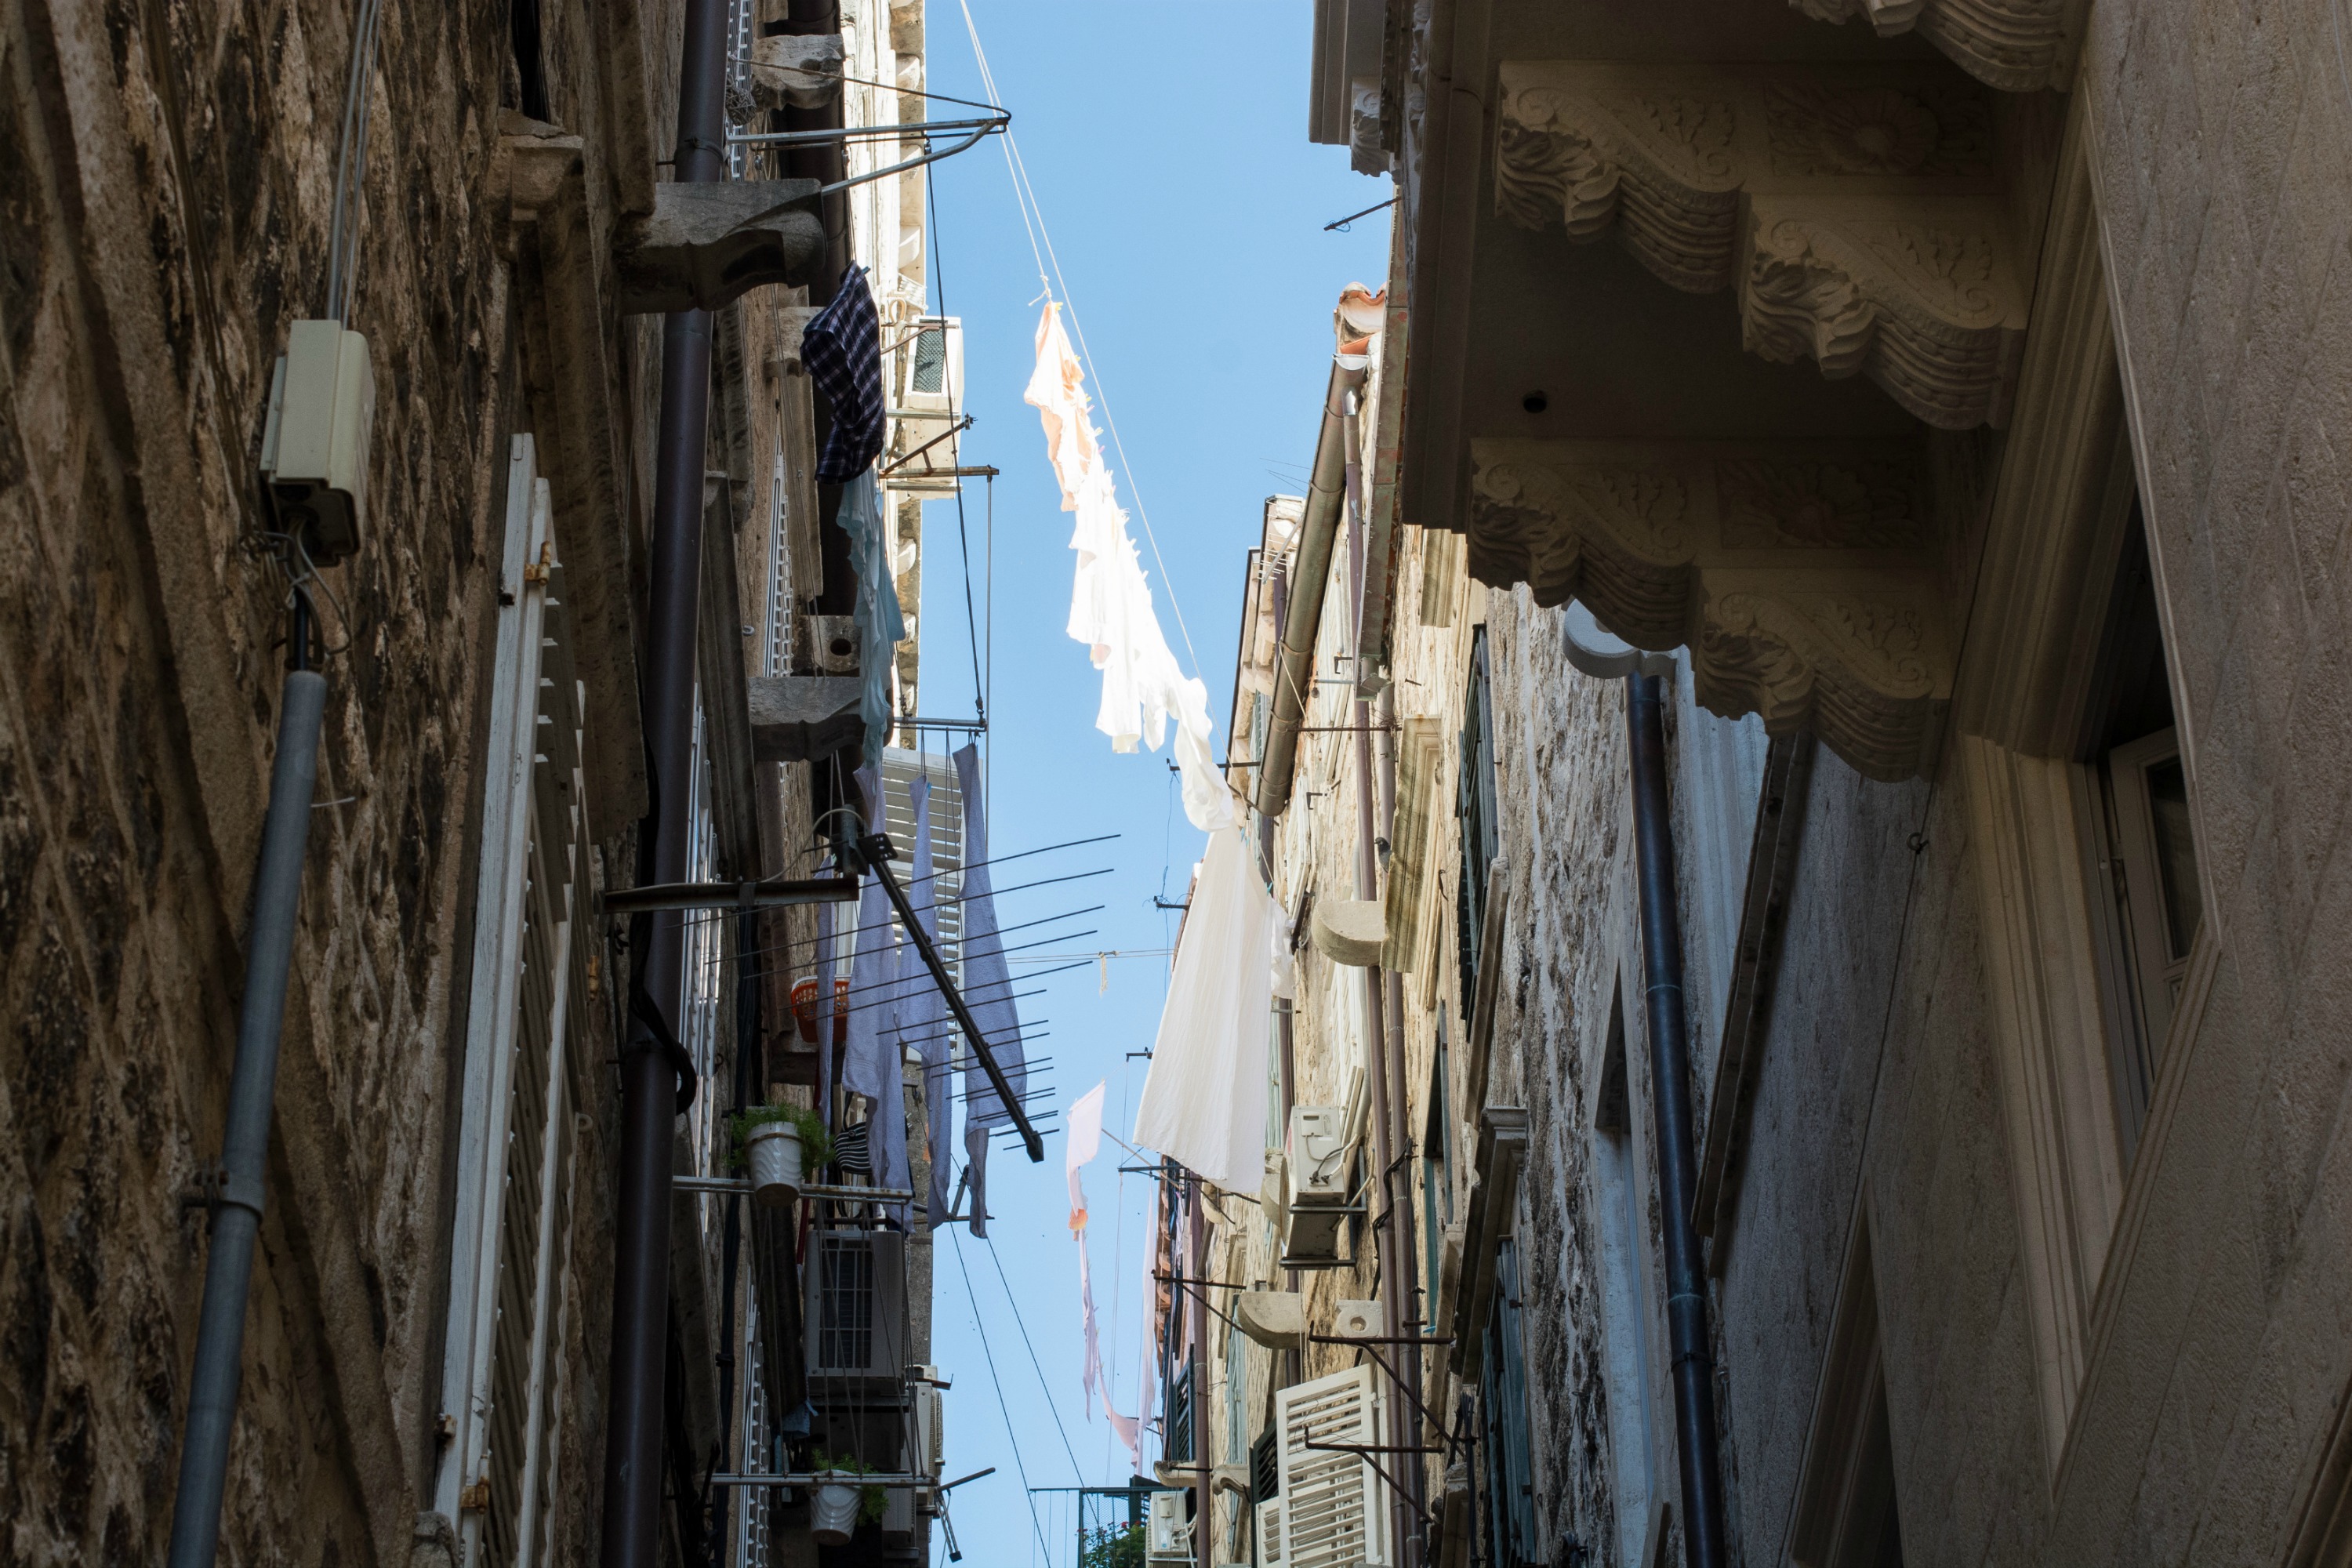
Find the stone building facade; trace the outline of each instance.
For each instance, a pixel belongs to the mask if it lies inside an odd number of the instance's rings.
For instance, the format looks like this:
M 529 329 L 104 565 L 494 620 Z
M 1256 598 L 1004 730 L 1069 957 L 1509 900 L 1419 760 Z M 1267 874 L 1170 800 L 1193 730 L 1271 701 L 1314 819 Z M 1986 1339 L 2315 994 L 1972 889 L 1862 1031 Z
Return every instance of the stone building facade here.
M 2323 1563 L 2343 1550 L 2352 1342 L 2330 1283 L 2346 1257 L 2336 1125 L 2346 1099 L 2340 661 L 2347 509 L 2337 459 L 2352 200 L 2341 171 L 2352 106 L 2325 7 L 2211 15 L 2167 5 L 1566 8 L 1502 0 L 1320 4 L 1309 130 L 1397 184 L 1392 269 L 1349 409 L 1357 455 L 1318 626 L 1275 609 L 1276 637 L 1314 652 L 1292 773 L 1264 829 L 1269 882 L 1301 927 L 1290 1042 L 1297 1102 L 1344 1104 L 1348 1073 L 1377 1057 L 1403 1099 L 1385 1185 L 1366 1145 L 1363 1226 L 1439 1242 L 1407 1283 L 1357 1268 L 1285 1279 L 1265 1210 L 1228 1199 L 1202 1258 L 1269 1328 L 1241 1356 L 1249 1438 L 1277 1430 L 1286 1388 L 1361 1364 L 1339 1302 L 1370 1300 L 1439 1336 L 1383 1445 L 1441 1448 L 1377 1484 L 1400 1531 L 1388 1563 L 1690 1562 L 1663 1256 L 1678 1216 L 1701 1236 L 1727 1563 Z M 1627 643 L 1669 671 L 1665 723 L 1696 1186 L 1686 1215 L 1664 1206 L 1622 679 Z M 1323 999 L 1349 963 L 1403 1004 L 1391 1041 Z M 1358 698 L 1397 774 L 1347 762 Z M 1276 1496 L 1252 1478 L 1217 1491 L 1217 1507 L 1264 1518 Z M 1280 758 L 1250 726 L 1252 694 L 1234 724 L 1236 760 Z M 1370 1380 L 1392 1406 L 1414 1381 L 1402 1366 Z
M 311 578 L 329 691 L 221 1542 L 224 1563 L 577 1562 L 597 1553 L 614 1257 L 612 1168 L 630 927 L 596 900 L 634 882 L 647 792 L 640 706 L 666 278 L 653 255 L 676 117 L 683 8 L 518 5 L 457 16 L 384 9 L 361 98 L 350 326 L 368 340 L 375 387 L 362 547 Z M 275 366 L 291 322 L 333 313 L 326 286 L 345 102 L 366 9 L 32 4 L 1 14 L 0 524 L 6 540 L 0 684 L 0 1124 L 9 1153 L 0 1289 L 0 1556 L 24 1563 L 160 1561 L 169 1531 L 207 1235 L 200 1180 L 218 1156 L 286 644 L 289 585 L 257 473 Z M 800 364 L 800 332 L 851 258 L 869 267 L 889 340 L 924 313 L 920 174 L 813 196 L 819 180 L 873 173 L 902 153 L 739 153 L 737 178 L 804 178 L 759 286 L 719 300 L 706 487 L 695 823 L 698 872 L 712 881 L 809 872 L 809 738 L 777 721 L 773 684 L 829 673 L 816 617 L 846 613 L 855 584 L 826 564 L 835 496 L 812 477 L 823 406 Z M 707 1483 L 715 1455 L 744 1458 L 749 1410 L 797 1405 L 799 1299 L 787 1222 L 753 1221 L 738 1264 L 722 1199 L 680 1195 L 672 1228 L 667 1555 L 680 1563 L 811 1557 L 804 1507 L 761 1537 Z M 732 114 L 746 130 L 922 119 L 921 4 L 739 6 Z M 805 910 L 709 922 L 686 995 L 665 999 L 700 1080 L 678 1128 L 680 1173 L 724 1172 L 730 1108 L 798 1094 L 787 987 L 748 956 L 809 932 Z M 892 544 L 906 596 L 918 593 L 920 551 Z M 896 660 L 909 700 L 917 668 L 911 640 Z

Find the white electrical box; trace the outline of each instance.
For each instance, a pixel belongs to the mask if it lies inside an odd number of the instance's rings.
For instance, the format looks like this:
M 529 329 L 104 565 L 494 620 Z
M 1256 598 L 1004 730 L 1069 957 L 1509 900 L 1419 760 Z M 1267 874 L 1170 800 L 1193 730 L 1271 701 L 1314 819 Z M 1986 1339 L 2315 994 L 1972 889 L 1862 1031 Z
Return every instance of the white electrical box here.
M 1147 1563 L 1190 1563 L 1193 1559 L 1192 1522 L 1184 1510 L 1192 1494 L 1185 1490 L 1160 1490 L 1150 1493 L 1148 1500 Z
M 368 466 L 375 394 L 369 348 L 363 336 L 333 321 L 300 321 L 291 325 L 286 351 L 276 363 L 265 426 L 261 465 L 280 531 L 297 537 L 314 564 L 329 564 L 355 553 L 364 537 Z

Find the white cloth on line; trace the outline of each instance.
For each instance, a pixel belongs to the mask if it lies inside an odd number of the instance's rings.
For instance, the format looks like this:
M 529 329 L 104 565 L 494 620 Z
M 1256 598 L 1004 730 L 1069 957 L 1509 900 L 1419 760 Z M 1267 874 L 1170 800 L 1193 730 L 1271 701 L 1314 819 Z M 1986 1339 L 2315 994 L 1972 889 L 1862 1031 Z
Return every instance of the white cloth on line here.
M 843 1088 L 865 1097 L 870 1104 L 869 1157 L 876 1184 L 904 1187 L 906 1176 L 902 1058 L 897 1021 L 901 977 L 899 945 L 890 904 L 877 876 L 868 875 L 860 891 L 851 973 L 847 1039 L 842 1075 Z M 878 767 L 870 763 L 855 776 L 876 822 L 881 818 L 882 792 Z
M 963 863 L 961 940 L 964 993 L 968 1010 L 1016 1098 L 1025 1093 L 1026 1079 L 1020 1023 L 992 896 L 992 874 L 988 863 L 988 824 L 977 744 L 968 743 L 954 754 L 963 813 Z M 1011 1119 L 969 1041 L 962 1087 L 966 1108 L 965 1134 L 972 1235 L 986 1237 L 985 1180 L 990 1131 Z
M 1176 1160 L 1196 1174 L 1229 1191 L 1255 1193 L 1263 1183 L 1266 1098 L 1254 1089 L 1265 1081 L 1272 974 L 1270 933 L 1276 907 L 1260 879 L 1245 830 L 1230 826 L 1212 833 L 1181 930 L 1163 1011 L 1137 1116 L 1134 1142 Z
M 1091 1290 L 1089 1258 L 1087 1241 L 1087 1210 L 1081 1169 L 1099 1152 L 1106 1083 L 1100 1082 L 1070 1106 L 1066 1117 L 1066 1173 L 1071 1202 L 1068 1223 L 1078 1249 L 1082 1343 L 1082 1391 L 1089 1419 L 1097 1398 L 1106 1402 L 1096 1310 Z
M 1203 831 L 1227 826 L 1242 816 L 1213 754 L 1206 685 L 1184 675 L 1160 630 L 1150 591 L 1090 420 L 1083 372 L 1060 321 L 1060 304 L 1049 300 L 1035 334 L 1036 363 L 1024 399 L 1039 409 L 1052 464 L 1062 491 L 1064 510 L 1076 513 L 1070 545 L 1076 556 L 1067 635 L 1088 646 L 1090 660 L 1104 676 L 1096 724 L 1119 752 L 1133 752 L 1139 740 L 1152 752 L 1163 745 L 1171 718 L 1176 727 L 1175 752 L 1188 819 Z

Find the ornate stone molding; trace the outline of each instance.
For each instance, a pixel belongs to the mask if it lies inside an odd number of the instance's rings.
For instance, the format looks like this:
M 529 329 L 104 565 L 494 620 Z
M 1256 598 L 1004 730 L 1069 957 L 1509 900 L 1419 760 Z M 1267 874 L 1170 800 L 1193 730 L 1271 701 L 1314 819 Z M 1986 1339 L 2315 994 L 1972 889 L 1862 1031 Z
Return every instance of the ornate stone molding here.
M 1693 293 L 1738 287 L 1746 347 L 1778 362 L 1811 358 L 1829 377 L 1864 374 L 1925 422 L 1950 429 L 2005 422 L 2023 338 L 2025 296 L 2011 258 L 1985 93 L 1940 68 L 1725 70 L 1706 68 L 1566 62 L 1503 65 L 1496 182 L 1497 210 L 1525 227 L 1561 226 L 1580 242 L 1613 232 L 1643 265 L 1667 283 Z
M 2045 88 L 2064 89 L 2070 82 L 2082 6 L 2074 0 L 1790 0 L 1793 7 L 1808 16 L 1835 25 L 1861 18 L 1883 37 L 1916 30 L 1970 75 L 1991 87 L 2007 91 L 2029 91 Z
M 1951 653 L 1935 569 L 1927 475 L 1916 443 L 1687 444 L 1474 441 L 1468 550 L 1472 573 L 1491 584 L 1527 582 L 1539 605 L 1581 601 L 1604 628 L 1645 649 L 1688 648 L 1699 700 L 1725 715 L 1761 714 L 1770 733 L 1811 731 L 1867 776 L 1900 780 L 1926 770 L 1951 685 Z

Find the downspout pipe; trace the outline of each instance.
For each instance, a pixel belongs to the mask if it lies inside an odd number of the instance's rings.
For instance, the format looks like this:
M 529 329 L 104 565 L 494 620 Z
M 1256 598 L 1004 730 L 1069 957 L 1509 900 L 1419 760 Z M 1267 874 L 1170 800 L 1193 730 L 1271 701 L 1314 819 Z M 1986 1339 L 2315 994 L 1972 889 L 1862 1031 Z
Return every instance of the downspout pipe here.
M 615 1170 L 614 1271 L 600 1560 L 604 1568 L 657 1568 L 661 1530 L 674 1117 L 693 1089 L 693 1074 L 677 1043 L 684 970 L 685 910 L 638 916 L 633 953 L 632 1007 L 620 1049 L 621 1135 Z M 640 697 L 652 802 L 640 829 L 640 881 L 667 883 L 688 879 L 692 723 L 713 322 L 709 311 L 671 312 L 665 321 L 647 626 Z M 725 178 L 726 0 L 685 0 L 675 167 L 679 181 L 711 184 Z
M 1659 1191 L 1668 1299 L 1667 1313 L 1686 1560 L 1691 1568 L 1721 1568 L 1725 1561 L 1725 1518 L 1704 1265 L 1692 1208 L 1696 1182 L 1689 1062 L 1660 677 L 1636 673 L 1626 678 L 1629 748 Z
M 265 1203 L 268 1152 L 290 963 L 315 784 L 327 681 L 303 666 L 310 635 L 306 603 L 298 593 L 290 639 L 294 667 L 284 679 L 270 792 L 253 893 L 246 974 L 220 1167 L 207 1183 L 212 1211 L 210 1241 L 168 1556 L 170 1568 L 211 1568 L 215 1559 L 227 1462 L 240 1383 L 242 1343 L 252 1264 Z
M 1273 713 L 1259 771 L 1255 807 L 1265 817 L 1280 817 L 1290 798 L 1297 738 L 1314 674 L 1315 646 L 1345 487 L 1345 435 L 1350 397 L 1366 379 L 1368 355 L 1336 353 L 1332 363 L 1297 552 L 1286 575 L 1289 589 L 1276 664 Z
M 1374 1230 L 1381 1299 L 1391 1334 L 1412 1334 L 1411 1261 L 1413 1254 L 1409 1183 L 1402 1194 L 1398 1184 L 1408 1100 L 1402 1063 L 1401 988 L 1388 984 L 1394 973 L 1373 966 L 1363 971 L 1377 1188 L 1386 1205 Z M 1393 831 L 1394 779 L 1391 757 L 1374 762 L 1371 706 L 1360 695 L 1352 701 L 1353 748 L 1358 777 L 1358 827 L 1356 897 L 1368 901 L 1381 897 L 1378 841 Z M 1366 542 L 1362 524 L 1360 426 L 1352 413 L 1342 426 L 1349 580 L 1360 627 L 1367 582 Z M 1399 1561 L 1420 1561 L 1425 1551 L 1408 1560 L 1402 1554 L 1422 1539 L 1422 1466 L 1417 1460 L 1399 1463 L 1405 1486 L 1391 1489 L 1391 1533 Z M 1387 1399 L 1385 1442 L 1401 1451 L 1419 1446 L 1419 1417 L 1406 1397 Z M 1398 1359 L 1417 1365 L 1418 1352 Z

